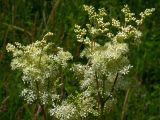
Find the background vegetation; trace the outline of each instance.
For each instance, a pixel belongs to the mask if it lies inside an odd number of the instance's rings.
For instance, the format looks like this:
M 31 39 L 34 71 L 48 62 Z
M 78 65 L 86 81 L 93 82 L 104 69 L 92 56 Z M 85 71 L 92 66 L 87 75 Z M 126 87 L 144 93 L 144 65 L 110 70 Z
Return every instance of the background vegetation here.
M 131 62 L 134 67 L 125 81 L 129 81 L 129 87 L 125 88 L 117 94 L 118 102 L 112 109 L 108 115 L 107 120 L 160 120 L 160 51 L 160 0 L 93 0 L 0 0 L 0 120 L 28 120 L 32 119 L 36 112 L 38 106 L 31 105 L 27 105 L 22 99 L 19 95 L 21 88 L 20 84 L 21 80 L 21 73 L 15 71 L 11 71 L 10 62 L 12 58 L 11 54 L 7 53 L 5 48 L 7 43 L 13 43 L 16 41 L 24 44 L 25 45 L 33 42 L 38 39 L 41 39 L 44 34 L 49 31 L 53 32 L 55 35 L 53 42 L 63 47 L 71 52 L 74 56 L 74 60 L 77 61 L 79 58 L 79 45 L 76 41 L 75 33 L 73 31 L 75 23 L 76 24 L 84 25 L 87 21 L 87 15 L 82 9 L 82 5 L 86 4 L 95 6 L 95 8 L 99 8 L 103 7 L 108 10 L 109 16 L 117 18 L 121 18 L 121 15 L 119 13 L 124 4 L 128 4 L 133 12 L 138 13 L 148 8 L 156 7 L 156 10 L 152 16 L 146 19 L 142 27 L 143 32 L 142 43 L 136 49 L 134 48 L 131 50 L 130 57 Z M 40 116 L 39 119 L 43 119 Z

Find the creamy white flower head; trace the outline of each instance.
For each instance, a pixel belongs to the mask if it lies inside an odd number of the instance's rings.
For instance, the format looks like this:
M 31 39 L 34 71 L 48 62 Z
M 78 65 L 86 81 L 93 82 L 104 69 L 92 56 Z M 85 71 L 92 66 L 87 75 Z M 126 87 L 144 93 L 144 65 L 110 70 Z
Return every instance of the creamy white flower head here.
M 57 106 L 54 108 L 49 110 L 49 111 L 51 115 L 51 116 L 55 116 L 57 119 L 62 120 L 72 120 L 78 118 L 78 112 L 75 106 L 76 105 L 70 104 L 72 103 L 68 103 L 65 101 L 64 100 L 61 106 Z
M 137 26 L 141 25 L 144 21 L 145 17 L 151 15 L 155 9 L 147 9 L 143 12 L 140 13 L 140 19 L 136 19 L 135 15 L 129 8 L 126 4 L 122 10 L 125 18 L 123 22 L 113 18 L 105 20 L 106 17 L 109 17 L 106 12 L 104 8 L 99 9 L 96 11 L 94 7 L 90 6 L 84 5 L 84 8 L 88 13 L 90 23 L 86 24 L 86 29 L 76 24 L 74 30 L 76 34 L 77 41 L 84 45 L 85 47 L 80 54 L 81 57 L 86 59 L 84 63 L 73 64 L 71 69 L 70 65 L 74 61 L 68 61 L 74 59 L 71 53 L 62 49 L 64 48 L 57 47 L 52 43 L 48 43 L 47 38 L 54 33 L 48 33 L 40 40 L 35 41 L 35 42 L 25 46 L 17 42 L 13 45 L 9 43 L 6 47 L 7 51 L 13 53 L 13 58 L 11 62 L 11 66 L 13 70 L 17 69 L 22 72 L 22 80 L 24 84 L 25 88 L 22 90 L 21 95 L 27 103 L 31 104 L 36 101 L 43 105 L 47 107 L 52 106 L 49 110 L 50 115 L 57 119 L 62 120 L 69 120 L 84 119 L 91 115 L 96 116 L 102 115 L 107 110 L 116 102 L 114 89 L 118 89 L 119 88 L 115 85 L 117 81 L 124 80 L 124 76 L 129 73 L 129 72 L 132 67 L 129 62 L 128 56 L 129 48 L 129 44 L 133 42 L 132 39 L 136 40 L 135 41 L 140 39 L 142 33 Z M 68 79 L 76 79 L 78 84 L 80 85 L 75 93 L 70 93 L 65 85 L 68 81 Z M 65 75 L 68 72 L 74 72 L 74 74 Z M 131 24 L 134 22 L 138 25 L 135 26 Z M 67 91 L 67 95 L 65 95 L 65 91 Z
M 54 56 L 55 63 L 56 62 L 61 65 L 63 65 L 61 66 L 65 68 L 67 65 L 67 61 L 72 59 L 74 57 L 70 54 L 72 53 L 66 52 L 64 52 L 62 48 L 59 48 L 59 51 L 58 51 L 57 55 Z
M 155 10 L 155 8 L 150 8 L 152 9 L 147 9 L 143 12 L 142 12 L 139 14 L 141 18 L 142 19 L 136 20 L 137 25 L 141 25 L 146 17 L 151 15 Z
M 23 99 L 29 104 L 30 104 L 36 100 L 37 98 L 35 93 L 30 89 L 23 89 L 22 93 L 21 91 L 21 96 L 25 98 Z
M 42 104 L 45 105 L 48 103 L 49 94 L 46 92 L 45 91 L 43 92 L 40 91 L 39 93 L 40 99 Z
M 130 9 L 129 9 L 128 5 L 124 5 L 124 7 L 121 11 L 124 13 L 125 17 L 125 22 L 127 23 L 131 21 L 135 21 L 137 19 L 133 16 L 135 16 L 135 13 L 131 13 Z
M 15 51 L 16 47 L 13 45 L 9 43 L 8 43 L 6 47 L 6 50 L 9 52 Z
M 51 52 L 53 48 L 53 44 L 51 43 L 47 43 L 47 37 L 53 34 L 49 32 L 44 36 L 42 40 L 38 40 L 33 43 L 26 46 L 24 46 L 19 43 L 15 43 L 15 45 L 9 44 L 7 46 L 7 50 L 12 52 L 13 54 L 13 58 L 11 62 L 11 66 L 13 70 L 17 69 L 21 71 L 23 73 L 22 76 L 22 80 L 25 85 L 27 88 L 22 91 L 22 95 L 27 102 L 31 103 L 38 99 L 43 105 L 48 104 L 48 99 L 51 98 L 52 91 L 55 91 L 56 87 L 53 85 L 55 85 L 55 81 L 57 78 L 59 74 L 60 77 L 60 72 L 61 70 L 59 68 L 61 65 L 63 70 L 68 65 L 67 61 L 73 58 L 70 52 L 64 52 L 63 49 L 55 48 L 59 51 L 58 52 L 54 54 Z M 52 84 L 50 85 L 47 84 Z
M 150 15 L 155 9 L 146 9 L 146 11 L 140 14 L 141 18 L 140 20 L 136 19 L 135 15 L 129 8 L 126 4 L 122 10 L 124 14 L 124 22 L 121 22 L 117 19 L 110 19 L 111 23 L 104 20 L 107 16 L 106 12 L 104 8 L 98 10 L 100 11 L 96 13 L 95 7 L 91 6 L 84 5 L 84 9 L 88 12 L 90 23 L 86 23 L 86 28 L 81 28 L 79 25 L 75 31 L 77 35 L 77 40 L 82 43 L 86 45 L 86 46 L 79 56 L 86 57 L 88 61 L 86 64 L 82 65 L 79 64 L 74 66 L 73 70 L 77 76 L 77 80 L 79 78 L 82 92 L 81 99 L 79 97 L 80 107 L 82 108 L 80 112 L 80 116 L 85 117 L 90 113 L 94 114 L 94 112 L 100 114 L 97 109 L 93 112 L 92 108 L 99 108 L 96 104 L 92 104 L 89 102 L 96 100 L 97 100 L 101 106 L 100 99 L 104 102 L 107 98 L 111 98 L 104 105 L 104 109 L 108 109 L 115 100 L 112 94 L 113 84 L 114 86 L 115 81 L 119 80 L 123 80 L 124 75 L 128 74 L 132 67 L 129 63 L 129 60 L 127 55 L 129 51 L 129 44 L 133 42 L 139 43 L 139 40 L 141 36 L 141 31 L 137 27 L 139 25 L 143 22 L 144 16 Z M 101 37 L 104 38 L 103 44 L 99 44 L 97 38 Z M 82 29 L 85 29 L 85 34 L 82 34 Z M 133 22 L 137 23 L 137 26 L 132 25 Z M 117 30 L 113 32 L 112 28 Z M 85 103 L 89 103 L 85 105 Z M 88 106 L 88 110 L 86 107 Z
M 112 26 L 119 28 L 120 28 L 120 24 L 119 20 L 113 19 L 112 20 Z

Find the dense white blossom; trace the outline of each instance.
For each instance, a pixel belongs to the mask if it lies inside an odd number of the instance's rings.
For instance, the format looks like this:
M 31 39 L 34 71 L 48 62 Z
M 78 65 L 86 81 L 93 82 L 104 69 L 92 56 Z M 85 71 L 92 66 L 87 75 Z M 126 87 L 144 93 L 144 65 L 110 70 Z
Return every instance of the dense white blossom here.
M 76 120 L 77 117 L 78 119 L 78 112 L 75 106 L 76 105 L 74 105 L 70 103 L 65 102 L 67 101 L 62 101 L 64 102 L 60 105 L 58 105 L 54 108 L 49 110 L 49 111 L 52 117 L 53 116 L 54 116 L 60 120 Z
M 44 105 L 48 103 L 49 95 L 49 94 L 45 92 L 41 92 L 39 93 L 40 99 L 42 104 Z
M 60 71 L 59 66 L 62 66 L 62 70 L 63 69 L 68 66 L 67 65 L 67 61 L 71 59 L 72 59 L 72 55 L 68 52 L 66 52 L 61 48 L 57 48 L 58 52 L 54 54 L 48 51 L 52 51 L 53 47 L 53 43 L 47 43 L 47 37 L 53 34 L 49 32 L 44 36 L 42 40 L 38 41 L 38 40 L 35 42 L 26 46 L 21 45 L 21 44 L 16 42 L 15 45 L 8 43 L 7 47 L 8 52 L 12 52 L 14 58 L 12 59 L 11 66 L 13 70 L 17 69 L 21 71 L 22 71 L 23 75 L 22 76 L 22 80 L 27 88 L 24 89 L 21 94 L 28 103 L 31 103 L 38 99 L 40 100 L 41 104 L 47 104 L 50 96 L 52 95 L 56 88 L 55 83 L 58 77 L 58 75 L 60 76 L 61 69 Z
M 142 34 L 140 30 L 135 26 L 132 25 L 130 21 L 132 21 L 140 25 L 145 17 L 151 14 L 155 9 L 146 9 L 144 12 L 140 13 L 141 18 L 140 20 L 135 17 L 135 13 L 132 13 L 127 5 L 121 10 L 124 14 L 124 22 L 121 22 L 113 17 L 109 22 L 104 21 L 104 17 L 107 17 L 107 14 L 103 8 L 96 12 L 95 7 L 91 6 L 84 5 L 84 9 L 88 12 L 90 24 L 86 23 L 86 28 L 81 28 L 81 26 L 75 26 L 75 32 L 77 37 L 77 41 L 82 43 L 86 45 L 86 46 L 81 53 L 81 57 L 85 57 L 88 59 L 88 63 L 84 65 L 74 65 L 73 69 L 75 73 L 75 75 L 79 76 L 80 83 L 82 92 L 81 94 L 81 98 L 77 98 L 81 103 L 82 106 L 87 101 L 88 103 L 80 109 L 80 113 L 82 117 L 86 117 L 90 113 L 96 113 L 100 115 L 103 110 L 110 108 L 112 103 L 113 105 L 116 101 L 113 94 L 113 90 L 120 87 L 114 88 L 117 80 L 119 81 L 124 80 L 124 75 L 128 74 L 132 66 L 129 62 L 128 56 L 127 55 L 129 51 L 129 43 L 138 42 Z M 104 36 L 111 39 L 108 42 L 104 41 L 103 45 L 99 44 L 95 37 Z M 112 27 L 118 30 L 115 32 L 111 31 Z M 91 112 L 93 108 L 94 108 L 94 112 Z M 92 104 L 96 101 L 94 105 Z M 134 41 L 130 40 L 134 39 Z M 102 111 L 99 109 L 103 109 Z M 86 105 L 88 108 L 87 110 Z
M 58 63 L 58 64 L 63 65 L 61 66 L 65 68 L 67 65 L 67 61 L 72 59 L 73 58 L 71 54 L 72 53 L 66 52 L 64 52 L 62 48 L 58 48 L 60 49 L 57 54 L 58 55 L 55 55 L 53 59 Z
M 33 102 L 37 99 L 36 94 L 32 91 L 34 90 L 28 89 L 23 89 L 22 93 L 21 91 L 21 96 L 25 96 L 25 98 L 24 98 L 27 102 L 27 103 L 31 104 Z
M 119 28 L 120 28 L 120 24 L 119 20 L 117 20 L 113 18 L 112 21 L 112 26 Z
M 11 66 L 12 70 L 16 69 L 22 72 L 22 80 L 24 84 L 25 88 L 21 91 L 21 95 L 27 103 L 31 104 L 37 100 L 39 102 L 38 104 L 46 106 L 49 110 L 50 115 L 59 120 L 73 120 L 84 119 L 91 115 L 95 116 L 99 116 L 101 115 L 112 107 L 112 105 L 116 103 L 115 91 L 121 88 L 119 84 L 120 82 L 124 81 L 124 76 L 127 75 L 132 67 L 129 62 L 128 56 L 130 43 L 139 42 L 142 32 L 138 28 L 139 25 L 141 25 L 146 17 L 152 14 L 155 9 L 147 9 L 139 14 L 141 19 L 136 18 L 127 5 L 121 10 L 124 14 L 124 22 L 114 18 L 105 20 L 106 17 L 108 17 L 106 12 L 104 8 L 99 9 L 96 11 L 94 7 L 90 6 L 84 5 L 84 10 L 88 12 L 89 20 L 90 23 L 87 23 L 85 28 L 83 28 L 79 25 L 75 25 L 75 30 L 77 41 L 85 45 L 85 47 L 80 54 L 80 57 L 85 57 L 87 60 L 86 64 L 77 63 L 73 63 L 72 67 L 68 66 L 68 61 L 74 59 L 71 53 L 62 49 L 64 48 L 57 47 L 52 43 L 48 43 L 47 40 L 49 36 L 54 34 L 50 32 L 48 33 L 41 39 L 43 40 L 38 40 L 31 44 L 24 46 L 17 42 L 13 45 L 9 43 L 6 47 L 7 51 L 13 53 L 13 58 L 11 62 Z M 66 83 L 65 78 L 72 80 L 77 80 L 79 87 L 75 93 L 70 93 L 68 91 L 66 96 L 64 92 L 67 89 L 64 83 Z M 73 76 L 69 78 L 62 72 L 74 72 Z M 99 37 L 105 38 L 100 44 L 97 38 L 98 38 Z M 131 25 L 134 21 L 136 26 Z M 115 30 L 113 33 L 113 28 Z M 116 83 L 118 83 L 118 88 Z
M 98 112 L 97 112 L 96 108 L 93 107 L 97 104 L 97 102 L 94 98 L 94 97 L 90 95 L 94 92 L 89 89 L 87 89 L 87 90 L 81 93 L 76 99 L 77 108 L 79 113 L 79 115 L 81 118 L 85 118 L 89 115 L 87 114 L 93 114 L 94 116 L 98 116 Z

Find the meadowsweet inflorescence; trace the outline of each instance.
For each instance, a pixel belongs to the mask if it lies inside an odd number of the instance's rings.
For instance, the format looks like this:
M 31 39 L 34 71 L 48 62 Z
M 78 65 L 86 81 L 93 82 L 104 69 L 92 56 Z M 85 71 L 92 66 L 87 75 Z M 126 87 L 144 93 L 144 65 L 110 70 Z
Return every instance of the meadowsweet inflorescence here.
M 13 70 L 17 69 L 21 71 L 22 71 L 23 75 L 22 76 L 22 80 L 24 83 L 25 87 L 21 94 L 27 102 L 27 103 L 31 103 L 38 99 L 41 101 L 41 104 L 47 104 L 49 99 L 52 94 L 57 94 L 53 92 L 56 91 L 56 87 L 54 84 L 60 75 L 61 70 L 59 69 L 61 65 L 63 68 L 67 67 L 67 61 L 71 59 L 72 59 L 72 55 L 68 52 L 64 52 L 62 48 L 57 48 L 58 50 L 57 54 L 54 54 L 48 51 L 54 48 L 52 48 L 53 44 L 51 43 L 47 43 L 47 37 L 53 34 L 51 33 L 47 33 L 41 41 L 37 41 L 34 43 L 30 44 L 26 46 L 23 46 L 19 43 L 15 43 L 15 45 L 13 45 L 9 43 L 6 47 L 9 52 L 13 52 L 13 56 L 14 58 L 11 63 L 11 66 Z
M 78 113 L 78 112 L 75 105 L 70 103 L 68 103 L 65 101 L 64 100 L 60 106 L 58 105 L 54 108 L 49 110 L 49 111 L 52 116 L 56 116 L 55 117 L 60 119 L 61 120 L 76 120 Z
M 77 41 L 85 45 L 85 47 L 79 55 L 88 59 L 86 64 L 75 64 L 73 63 L 71 67 L 68 65 L 68 61 L 73 59 L 72 53 L 62 50 L 64 49 L 56 46 L 56 52 L 54 51 L 55 47 L 53 43 L 48 43 L 47 38 L 53 34 L 49 32 L 44 36 L 42 40 L 35 42 L 26 46 L 24 46 L 17 42 L 13 45 L 9 43 L 6 48 L 8 52 L 13 52 L 13 58 L 11 64 L 12 70 L 19 69 L 22 73 L 22 80 L 24 84 L 24 87 L 20 95 L 30 104 L 36 101 L 41 105 L 49 106 L 49 111 L 50 115 L 60 120 L 69 120 L 84 119 L 92 115 L 98 117 L 103 116 L 106 111 L 116 102 L 115 92 L 119 87 L 116 88 L 117 81 L 123 80 L 125 75 L 129 72 L 132 67 L 129 62 L 128 56 L 129 48 L 130 43 L 134 42 L 138 42 L 142 34 L 138 27 L 140 25 L 141 25 L 146 17 L 152 14 L 155 9 L 147 9 L 143 12 L 140 13 L 140 19 L 136 18 L 134 12 L 132 14 L 127 4 L 121 11 L 124 13 L 124 22 L 120 22 L 120 21 L 114 18 L 110 19 L 109 21 L 105 21 L 105 18 L 108 17 L 106 12 L 104 8 L 98 9 L 98 12 L 96 12 L 95 7 L 91 6 L 84 5 L 84 10 L 88 12 L 89 18 L 90 23 L 86 24 L 86 28 L 83 28 L 79 25 L 75 25 L 75 30 Z M 75 79 L 79 80 L 79 86 L 81 87 L 77 88 L 76 94 L 69 93 L 67 92 L 68 95 L 65 95 L 65 77 L 66 79 L 64 72 L 67 71 L 74 72 Z M 103 37 L 103 41 L 99 42 L 99 37 Z M 135 27 L 131 24 L 135 21 Z
M 122 11 L 125 17 L 123 23 L 118 20 L 113 18 L 109 22 L 103 21 L 107 15 L 104 9 L 105 8 L 99 9 L 98 13 L 93 6 L 84 5 L 84 9 L 88 12 L 90 24 L 86 24 L 86 28 L 82 28 L 76 24 L 75 28 L 75 32 L 77 37 L 77 41 L 85 44 L 85 48 L 81 53 L 81 57 L 85 57 L 88 59 L 88 63 L 85 65 L 74 65 L 73 69 L 77 75 L 79 75 L 81 85 L 82 93 L 87 93 L 89 94 L 82 94 L 81 97 L 82 98 L 92 99 L 92 101 L 87 101 L 90 102 L 96 101 L 97 104 L 90 105 L 90 109 L 94 108 L 98 115 L 103 115 L 103 111 L 104 113 L 112 103 L 115 103 L 116 99 L 113 94 L 113 92 L 116 86 L 115 85 L 117 81 L 122 80 L 124 75 L 128 74 L 128 73 L 132 67 L 129 62 L 128 56 L 127 55 L 129 51 L 129 44 L 133 42 L 138 42 L 142 34 L 138 27 L 143 21 L 145 17 L 150 15 L 155 9 L 147 9 L 143 12 L 140 13 L 141 19 L 136 19 L 135 14 L 130 11 L 128 5 L 125 5 Z M 98 37 L 103 35 L 103 44 L 98 42 Z M 137 26 L 133 26 L 131 21 L 136 22 Z M 112 28 L 116 29 L 116 33 L 112 31 Z M 90 113 L 94 115 L 92 111 L 86 111 Z M 85 34 L 83 34 L 82 30 L 85 30 Z M 85 99 L 80 100 L 85 101 Z M 80 37 L 77 36 L 82 36 Z M 84 110 L 79 110 L 82 111 Z

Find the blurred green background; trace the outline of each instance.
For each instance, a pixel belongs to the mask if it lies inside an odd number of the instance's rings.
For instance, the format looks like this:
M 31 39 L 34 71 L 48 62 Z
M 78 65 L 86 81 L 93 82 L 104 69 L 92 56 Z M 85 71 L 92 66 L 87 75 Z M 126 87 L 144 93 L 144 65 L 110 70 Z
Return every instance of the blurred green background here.
M 21 74 L 17 71 L 11 71 L 10 64 L 12 57 L 11 53 L 7 53 L 5 48 L 7 43 L 19 42 L 25 45 L 33 42 L 38 39 L 41 39 L 44 34 L 50 31 L 55 34 L 53 41 L 59 46 L 61 46 L 70 51 L 74 56 L 75 60 L 79 60 L 78 52 L 79 52 L 74 31 L 74 25 L 78 24 L 83 26 L 88 20 L 87 14 L 83 11 L 82 6 L 83 4 L 92 5 L 97 9 L 103 7 L 107 10 L 110 17 L 120 18 L 121 16 L 120 11 L 123 7 L 124 4 L 128 4 L 131 10 L 137 14 L 147 8 L 155 8 L 156 10 L 151 17 L 148 17 L 140 28 L 143 32 L 142 41 L 140 45 L 131 49 L 130 54 L 130 61 L 134 67 L 126 79 L 130 83 L 129 87 L 123 90 L 119 91 L 117 95 L 118 101 L 116 105 L 112 108 L 106 120 L 160 120 L 160 0 L 0 0 L 0 120 L 31 120 L 35 112 L 36 106 L 32 105 L 27 105 L 22 99 L 19 95 L 21 88 Z M 39 117 L 39 120 L 43 119 Z

